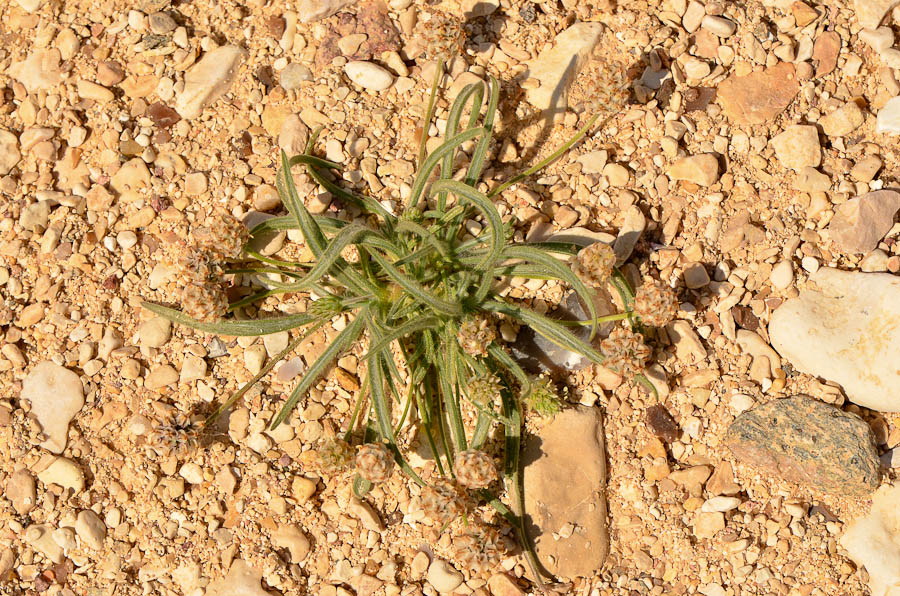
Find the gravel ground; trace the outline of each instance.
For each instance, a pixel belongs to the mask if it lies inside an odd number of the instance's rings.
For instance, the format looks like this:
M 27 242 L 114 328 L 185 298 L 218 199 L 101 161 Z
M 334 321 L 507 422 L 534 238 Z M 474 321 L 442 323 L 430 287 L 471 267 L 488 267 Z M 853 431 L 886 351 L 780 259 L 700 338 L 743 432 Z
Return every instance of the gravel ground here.
M 412 482 L 397 473 L 362 502 L 352 500 L 348 478 L 318 474 L 316 446 L 346 426 L 359 383 L 356 348 L 319 384 L 286 426 L 264 433 L 296 374 L 347 321 L 341 319 L 301 344 L 290 367 L 272 374 L 198 444 L 158 449 L 159 427 L 182 415 L 208 414 L 286 345 L 288 335 L 256 340 L 220 338 L 166 323 L 141 307 L 141 301 L 176 302 L 182 282 L 168 264 L 213 209 L 257 218 L 283 211 L 274 189 L 278 150 L 301 151 L 312 127 L 325 126 L 315 151 L 343 165 L 345 182 L 390 203 L 407 196 L 434 63 L 421 39 L 428 7 L 418 0 L 379 2 L 228 0 L 8 0 L 0 6 L 0 481 L 0 594 L 379 595 L 454 593 L 507 596 L 532 592 L 523 558 L 513 553 L 488 572 L 473 572 L 454 557 L 450 534 L 431 539 Z M 585 368 L 564 377 L 570 402 L 600 408 L 605 418 L 610 553 L 602 569 L 562 584 L 564 592 L 583 595 L 666 594 L 815 596 L 868 594 L 867 575 L 837 545 L 845 524 L 868 511 L 870 499 L 798 484 L 735 459 L 725 445 L 726 431 L 739 413 L 773 398 L 804 394 L 861 416 L 872 430 L 879 455 L 900 444 L 900 417 L 851 405 L 839 386 L 794 369 L 769 348 L 768 318 L 821 267 L 896 274 L 900 268 L 896 207 L 842 224 L 839 209 L 857 196 L 898 185 L 900 112 L 892 27 L 900 18 L 891 1 L 759 2 L 444 0 L 435 6 L 466 23 L 465 53 L 450 62 L 444 86 L 451 97 L 467 83 L 495 75 L 504 92 L 488 184 L 496 184 L 552 151 L 598 111 L 609 110 L 606 123 L 540 175 L 503 192 L 499 208 L 517 221 L 516 239 L 541 239 L 563 229 L 612 241 L 630 257 L 626 275 L 660 279 L 679 293 L 678 320 L 656 333 L 652 375 L 661 389 L 659 399 L 603 369 Z M 555 283 L 513 283 L 508 294 L 546 312 L 561 301 L 566 289 Z M 678 426 L 665 441 L 655 435 L 646 411 L 661 402 Z M 312 211 L 341 213 L 339 202 L 310 183 L 301 188 Z M 298 254 L 284 236 L 271 239 L 265 251 Z M 617 102 L 614 86 L 632 81 L 628 103 Z M 450 104 L 438 107 L 438 135 Z M 561 77 L 565 94 L 547 95 Z

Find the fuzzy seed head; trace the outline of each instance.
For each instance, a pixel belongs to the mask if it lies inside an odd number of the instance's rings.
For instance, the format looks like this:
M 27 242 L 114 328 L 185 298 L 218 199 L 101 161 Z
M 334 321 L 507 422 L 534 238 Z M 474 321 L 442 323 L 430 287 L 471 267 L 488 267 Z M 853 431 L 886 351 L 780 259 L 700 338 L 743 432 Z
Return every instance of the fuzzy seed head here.
M 309 313 L 317 318 L 325 318 L 329 319 L 339 313 L 343 310 L 340 298 L 329 295 L 321 298 L 310 303 L 308 309 Z
M 525 397 L 524 401 L 532 410 L 543 416 L 551 417 L 556 415 L 561 409 L 563 403 L 559 395 L 556 387 L 552 380 L 544 375 L 533 380 L 530 391 Z
M 642 322 L 650 326 L 661 327 L 672 321 L 676 316 L 678 309 L 678 302 L 673 290 L 659 282 L 653 281 L 647 281 L 635 292 L 634 307 L 635 313 L 640 317 Z
M 497 478 L 496 468 L 492 459 L 488 454 L 478 450 L 466 450 L 458 453 L 453 461 L 457 479 L 460 484 L 471 489 L 479 489 L 487 487 Z
M 587 286 L 601 287 L 605 285 L 613 270 L 616 260 L 612 247 L 603 242 L 596 242 L 580 250 L 571 266 L 574 272 Z
M 226 213 L 221 213 L 211 217 L 202 225 L 196 226 L 192 231 L 192 236 L 197 247 L 219 258 L 234 259 L 240 257 L 244 247 L 249 239 L 249 232 L 246 226 L 234 217 Z
M 227 313 L 229 303 L 221 285 L 213 282 L 193 282 L 185 285 L 181 296 L 183 312 L 187 315 L 199 321 L 212 322 L 218 321 Z
M 170 419 L 157 425 L 150 435 L 150 444 L 163 456 L 173 455 L 177 457 L 183 457 L 187 455 L 197 447 L 202 425 L 183 413 L 178 413 Z
M 353 448 L 345 441 L 338 438 L 327 440 L 318 451 L 318 461 L 322 471 L 333 474 L 341 472 L 347 469 L 353 460 Z
M 466 502 L 463 493 L 458 484 L 446 479 L 439 479 L 423 489 L 420 498 L 422 508 L 426 515 L 443 526 L 450 523 L 464 514 L 466 510 Z
M 509 550 L 509 542 L 495 527 L 481 524 L 471 526 L 464 535 L 457 537 L 453 540 L 454 554 L 453 558 L 469 568 L 478 572 L 483 572 L 495 566 Z
M 621 111 L 629 102 L 632 81 L 629 75 L 627 66 L 621 61 L 615 59 L 603 60 L 599 65 L 600 71 L 595 80 L 602 82 L 594 88 L 591 103 L 591 111 L 599 111 L 615 113 Z
M 651 354 L 651 350 L 643 341 L 643 336 L 639 333 L 635 333 L 628 327 L 621 326 L 613 330 L 608 337 L 601 342 L 601 350 L 607 358 L 602 364 L 628 378 L 632 378 L 636 375 L 640 374 Z
M 490 374 L 476 376 L 469 381 L 467 389 L 469 397 L 473 402 L 483 407 L 485 407 L 495 402 L 501 393 L 502 387 L 500 380 L 496 375 Z
M 492 322 L 485 315 L 480 315 L 471 318 L 463 322 L 458 333 L 458 340 L 461 346 L 466 353 L 474 357 L 486 356 L 489 345 L 497 338 L 497 332 Z
M 427 60 L 443 59 L 448 61 L 465 50 L 466 34 L 462 23 L 459 19 L 439 10 L 422 6 L 419 10 L 419 18 L 417 26 L 418 41 L 423 49 L 423 57 Z
M 188 249 L 176 259 L 175 266 L 181 274 L 190 280 L 198 283 L 202 283 L 213 280 L 214 276 L 213 268 L 209 261 L 209 256 L 207 253 L 192 249 Z
M 362 477 L 371 482 L 376 484 L 386 482 L 390 477 L 394 467 L 394 458 L 388 448 L 381 444 L 377 443 L 368 443 L 358 446 L 355 460 L 358 474 Z

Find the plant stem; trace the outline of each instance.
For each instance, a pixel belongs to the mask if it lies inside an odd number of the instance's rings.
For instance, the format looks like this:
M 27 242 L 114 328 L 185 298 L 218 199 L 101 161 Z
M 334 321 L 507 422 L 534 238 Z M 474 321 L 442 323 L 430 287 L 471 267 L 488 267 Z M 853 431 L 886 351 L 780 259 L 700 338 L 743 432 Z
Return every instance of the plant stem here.
M 435 77 L 432 84 L 421 137 L 417 160 L 417 166 L 421 167 L 425 158 L 429 127 L 434 114 L 438 86 L 443 74 L 444 60 L 445 59 L 441 58 L 437 61 Z

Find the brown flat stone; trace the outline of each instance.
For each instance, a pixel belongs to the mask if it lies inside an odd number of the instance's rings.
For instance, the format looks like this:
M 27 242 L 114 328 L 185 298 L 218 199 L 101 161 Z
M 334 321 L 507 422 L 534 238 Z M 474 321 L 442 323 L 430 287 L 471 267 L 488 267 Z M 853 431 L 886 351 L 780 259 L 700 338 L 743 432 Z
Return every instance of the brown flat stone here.
M 800 90 L 793 64 L 781 63 L 771 68 L 741 77 L 733 75 L 729 77 L 718 86 L 717 98 L 727 116 L 737 124 L 762 124 L 768 122 L 786 109 Z

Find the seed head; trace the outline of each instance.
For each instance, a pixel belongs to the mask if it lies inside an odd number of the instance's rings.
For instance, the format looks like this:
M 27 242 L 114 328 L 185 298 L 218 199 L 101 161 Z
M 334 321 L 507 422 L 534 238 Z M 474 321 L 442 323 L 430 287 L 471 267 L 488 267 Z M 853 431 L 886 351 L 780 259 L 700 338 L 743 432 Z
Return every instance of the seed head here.
M 175 265 L 179 272 L 191 281 L 201 283 L 213 280 L 214 276 L 213 269 L 210 264 L 209 258 L 209 254 L 195 249 L 188 249 L 176 259 Z
M 336 296 L 329 295 L 321 298 L 310 303 L 308 309 L 309 313 L 317 318 L 331 318 L 343 310 L 341 299 Z
M 170 419 L 157 425 L 149 437 L 151 445 L 162 455 L 174 455 L 178 457 L 184 457 L 197 447 L 202 425 L 184 413 L 177 413 Z
M 191 282 L 184 287 L 181 298 L 183 312 L 194 319 L 207 322 L 214 322 L 219 320 L 226 314 L 229 304 L 226 296 L 220 284 L 213 282 Z
M 423 55 L 426 60 L 434 60 L 443 58 L 446 62 L 464 51 L 466 39 L 466 34 L 460 20 L 440 10 L 424 7 L 419 8 L 419 18 L 417 26 L 417 35 L 419 43 L 423 50 Z
M 454 539 L 453 543 L 454 551 L 454 558 L 462 564 L 475 571 L 482 572 L 495 566 L 509 549 L 508 541 L 495 527 L 483 524 L 478 524 L 470 527 L 465 534 Z
M 486 356 L 489 345 L 497 338 L 497 333 L 493 324 L 485 315 L 478 315 L 463 322 L 458 333 L 458 340 L 461 346 L 466 353 L 474 357 Z
M 318 452 L 318 461 L 322 471 L 334 474 L 346 470 L 350 465 L 353 460 L 353 450 L 349 443 L 339 438 L 327 440 Z
M 385 482 L 389 479 L 394 467 L 394 461 L 393 456 L 389 450 L 383 444 L 377 443 L 369 443 L 358 446 L 355 460 L 357 469 L 360 476 L 373 483 L 381 483 Z
M 454 466 L 458 482 L 465 487 L 472 489 L 479 489 L 487 487 L 497 478 L 497 472 L 492 458 L 484 452 L 477 450 L 466 450 L 458 453 L 454 460 Z
M 587 286 L 601 287 L 606 283 L 613 270 L 616 260 L 612 247 L 603 242 L 596 242 L 580 250 L 571 266 L 574 272 Z
M 244 247 L 249 239 L 249 232 L 246 226 L 234 217 L 226 213 L 221 213 L 208 218 L 208 222 L 193 228 L 192 235 L 196 246 L 214 256 L 227 259 L 234 259 L 240 257 Z
M 485 407 L 495 402 L 501 393 L 502 387 L 500 380 L 496 375 L 490 374 L 484 374 L 473 378 L 469 381 L 467 389 L 469 397 L 473 402 L 483 407 Z
M 634 306 L 635 313 L 640 317 L 642 322 L 650 326 L 661 327 L 672 321 L 677 314 L 678 304 L 674 291 L 661 283 L 651 280 L 643 284 L 635 293 Z
M 427 516 L 442 525 L 448 524 L 463 515 L 466 510 L 466 503 L 463 493 L 458 484 L 446 479 L 439 479 L 423 489 L 420 498 L 422 508 Z
M 601 82 L 593 91 L 590 111 L 598 111 L 615 113 L 620 111 L 627 105 L 630 95 L 631 79 L 629 75 L 627 66 L 621 61 L 613 59 L 609 59 L 600 62 L 600 71 L 596 80 Z
M 562 408 L 562 402 L 555 385 L 551 379 L 545 376 L 540 376 L 532 382 L 530 390 L 524 397 L 525 403 L 534 411 L 543 416 L 551 417 L 556 415 Z
M 635 333 L 628 327 L 621 326 L 613 330 L 608 337 L 601 342 L 601 350 L 606 357 L 602 365 L 618 372 L 624 376 L 630 378 L 640 374 L 651 354 L 650 348 L 643 343 L 643 336 L 639 333 Z

